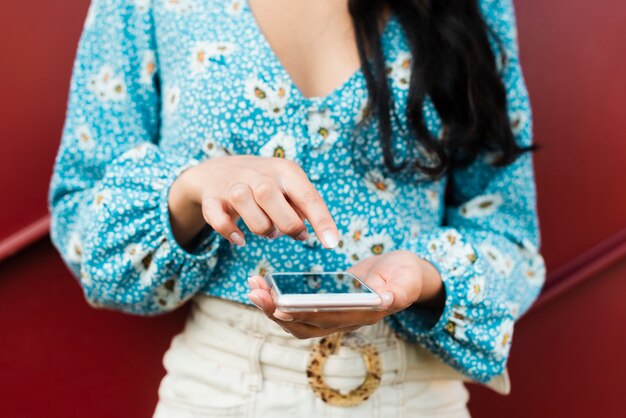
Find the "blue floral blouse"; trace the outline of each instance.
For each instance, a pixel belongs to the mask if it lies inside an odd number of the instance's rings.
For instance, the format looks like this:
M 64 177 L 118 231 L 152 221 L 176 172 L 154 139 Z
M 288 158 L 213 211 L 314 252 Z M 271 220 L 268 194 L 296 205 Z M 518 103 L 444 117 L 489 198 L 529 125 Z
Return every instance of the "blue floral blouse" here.
M 385 318 L 390 326 L 405 339 L 422 345 L 469 378 L 484 383 L 504 373 L 515 322 L 537 298 L 545 278 L 544 262 L 540 254 L 532 158 L 528 153 L 504 169 L 492 167 L 489 154 L 437 181 L 429 181 L 419 173 L 390 173 L 383 164 L 377 119 L 366 108 L 367 89 L 361 68 L 325 97 L 305 97 L 294 84 L 262 34 L 246 0 L 92 0 L 74 63 L 67 114 L 48 197 L 52 217 L 51 238 L 93 305 L 147 316 L 173 310 L 199 292 L 248 304 L 247 276 L 273 271 L 334 271 L 346 269 L 364 257 L 400 249 L 410 250 L 434 264 L 440 271 L 447 295 L 443 313 L 415 307 Z M 184 250 L 172 237 L 167 200 L 169 186 L 181 171 L 205 159 L 228 154 L 248 154 L 293 159 L 303 168 L 326 202 L 342 236 L 336 249 L 324 249 L 314 235 L 302 243 L 286 236 L 271 241 L 252 234 L 240 218 L 238 222 L 248 244 L 239 248 L 208 228 L 192 250 Z M 509 116 L 520 145 L 531 144 L 531 120 L 528 97 L 518 58 L 515 17 L 512 0 L 480 0 L 483 15 L 505 48 L 503 57 L 492 39 L 508 95 Z M 393 147 L 397 162 L 412 155 L 405 114 L 411 55 L 399 21 L 393 15 L 383 30 L 383 43 L 389 80 L 398 116 L 393 123 Z M 437 137 L 444 131 L 432 103 L 426 102 L 423 109 L 430 131 Z M 444 202 L 447 182 L 452 192 Z

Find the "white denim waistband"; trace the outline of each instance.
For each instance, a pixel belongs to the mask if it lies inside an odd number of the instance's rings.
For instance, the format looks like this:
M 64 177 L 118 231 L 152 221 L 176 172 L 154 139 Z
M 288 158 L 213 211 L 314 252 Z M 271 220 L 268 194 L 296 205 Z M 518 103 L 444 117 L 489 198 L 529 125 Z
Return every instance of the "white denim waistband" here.
M 289 334 L 255 307 L 199 293 L 192 301 L 192 307 L 182 336 L 189 348 L 197 354 L 214 359 L 219 358 L 220 362 L 270 379 L 285 381 L 300 385 L 308 385 L 306 368 L 312 346 L 318 342 L 320 338 L 298 339 Z M 467 377 L 446 364 L 425 348 L 398 338 L 393 331 L 383 320 L 376 324 L 363 327 L 356 331 L 379 350 L 382 368 L 382 385 L 411 380 L 452 379 L 470 381 Z M 352 387 L 361 381 L 366 371 L 361 355 L 349 349 L 341 348 L 336 355 L 331 356 L 327 361 L 324 372 L 327 382 L 334 387 Z M 499 393 L 506 394 L 510 392 L 509 375 L 506 371 L 485 385 Z

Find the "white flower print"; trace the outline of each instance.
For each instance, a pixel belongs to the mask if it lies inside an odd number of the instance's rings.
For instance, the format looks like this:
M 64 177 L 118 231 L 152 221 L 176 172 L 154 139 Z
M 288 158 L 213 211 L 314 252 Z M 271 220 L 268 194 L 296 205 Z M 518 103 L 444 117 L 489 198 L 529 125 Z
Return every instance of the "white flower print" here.
M 149 253 L 138 263 L 134 266 L 140 271 L 140 284 L 147 287 L 151 286 L 158 269 L 157 260 L 167 257 L 167 256 L 171 249 L 170 245 L 165 238 L 162 238 L 159 247 L 153 252 Z
M 384 232 L 380 232 L 367 236 L 363 238 L 363 249 L 365 256 L 374 256 L 382 254 L 387 252 L 394 247 L 394 241 L 388 233 Z
M 340 252 L 343 253 L 346 258 L 349 262 L 354 263 L 359 261 L 367 257 L 370 249 L 366 247 L 366 243 L 364 239 L 363 239 L 359 241 L 349 241 L 345 242 L 343 247 Z
M 156 271 L 156 267 L 153 261 L 154 253 L 148 249 L 143 248 L 140 244 L 130 244 L 125 248 L 124 257 L 140 275 L 140 282 L 142 286 L 149 286 Z
M 218 259 L 217 255 L 215 255 L 207 259 L 207 264 L 210 269 L 213 269 L 217 265 Z
M 321 151 L 327 150 L 329 148 L 336 142 L 339 137 L 336 125 L 332 118 L 330 110 L 326 109 L 320 111 L 314 111 L 309 113 L 307 120 L 308 133 L 311 138 L 317 138 L 321 139 Z
M 52 181 L 52 232 L 65 261 L 78 276 L 90 303 L 135 314 L 153 315 L 177 306 L 199 292 L 250 305 L 245 279 L 248 272 L 305 271 L 318 262 L 327 271 L 339 271 L 373 254 L 401 248 L 417 253 L 440 268 L 452 301 L 441 323 L 449 330 L 431 335 L 433 352 L 476 380 L 489 381 L 505 364 L 492 353 L 501 320 L 517 318 L 531 306 L 546 273 L 540 254 L 522 239 L 539 244 L 531 161 L 527 157 L 495 171 L 479 159 L 465 175 L 457 176 L 448 201 L 444 201 L 444 182 L 431 181 L 422 175 L 408 176 L 387 170 L 381 157 L 375 107 L 367 108 L 368 98 L 361 79 L 353 79 L 329 98 L 304 98 L 251 27 L 247 0 L 124 0 L 120 8 L 105 0 L 93 0 L 71 83 L 65 126 Z M 297 163 L 304 157 L 307 173 L 325 198 L 339 228 L 341 244 L 327 252 L 311 227 L 307 241 L 251 239 L 241 248 L 216 235 L 202 233 L 190 257 L 173 240 L 159 250 L 161 237 L 172 235 L 160 211 L 140 210 L 158 206 L 176 174 L 213 156 L 256 153 L 276 155 L 268 143 L 279 131 L 295 137 Z M 417 55 L 410 56 L 401 24 L 391 24 L 381 42 L 390 72 L 381 74 L 390 86 L 390 100 L 404 110 Z M 517 70 L 501 73 L 510 103 L 507 119 L 522 147 L 532 144 L 530 104 Z M 390 126 L 396 157 L 418 158 L 420 163 L 432 166 L 440 161 L 434 152 L 427 153 L 411 139 L 402 113 Z M 483 7 L 485 21 L 499 33 L 511 66 L 519 61 L 511 41 L 512 7 Z M 445 122 L 431 101 L 426 100 L 423 116 L 426 128 L 445 143 Z M 410 315 L 400 315 L 389 323 L 395 331 L 420 339 L 428 324 L 412 320 Z M 489 182 L 489 189 L 478 194 L 496 194 L 503 200 L 497 208 L 466 205 L 467 217 L 459 213 L 459 206 L 476 195 Z M 484 241 L 506 256 L 500 271 L 507 272 L 507 256 L 514 266 L 506 278 L 478 248 Z M 71 199 L 61 197 L 78 185 L 87 187 Z M 321 290 L 335 286 L 332 277 L 322 276 Z M 95 174 L 106 176 L 105 182 L 93 182 Z M 289 146 L 277 152 L 289 158 Z M 102 257 L 102 248 L 108 248 L 111 256 Z M 302 156 L 303 147 L 316 151 Z M 297 283 L 306 288 L 306 278 Z
M 92 135 L 90 131 L 90 127 L 85 124 L 78 126 L 75 130 L 75 135 L 78 147 L 80 149 L 83 151 L 89 151 L 95 147 L 95 142 Z
M 135 162 L 137 162 L 145 158 L 147 154 L 149 144 L 144 142 L 131 148 L 122 155 L 121 158 L 122 159 L 128 158 Z
M 65 253 L 67 260 L 73 263 L 80 263 L 82 259 L 83 249 L 83 245 L 79 235 L 76 233 L 72 233 L 69 238 L 69 239 Z
M 88 85 L 88 89 L 96 95 L 102 102 L 117 101 L 123 101 L 126 97 L 126 86 L 122 77 L 115 74 L 111 66 L 107 65 L 102 66 L 97 74 L 89 78 Z
M 503 201 L 502 197 L 498 194 L 488 194 L 475 197 L 461 205 L 459 209 L 459 212 L 463 217 L 470 218 L 484 217 L 492 214 L 502 205 Z
M 241 0 L 232 0 L 226 7 L 225 9 L 226 13 L 232 16 L 240 15 L 243 9 L 243 1 Z
M 163 112 L 165 116 L 171 115 L 175 112 L 178 106 L 180 99 L 180 90 L 178 86 L 168 86 L 164 88 Z
M 451 312 L 451 316 L 448 320 L 447 324 L 445 325 L 445 329 L 456 339 L 462 341 L 467 341 L 468 339 L 466 334 L 467 326 L 467 311 L 466 307 L 457 306 L 453 306 Z
M 324 268 L 322 265 L 318 264 L 314 264 L 309 268 L 309 272 L 314 273 L 322 273 L 324 272 Z
M 527 123 L 529 119 L 529 115 L 528 111 L 522 110 L 518 110 L 510 113 L 510 121 L 512 130 L 515 135 L 518 135 L 525 128 Z
M 132 243 L 126 246 L 124 250 L 123 257 L 125 263 L 130 263 L 133 267 L 141 262 L 144 257 L 148 254 L 148 251 L 143 249 L 141 245 Z
M 469 287 L 467 297 L 470 302 L 474 304 L 477 304 L 483 301 L 485 296 L 485 276 L 472 276 L 469 282 Z
M 133 0 L 135 7 L 138 11 L 143 13 L 148 11 L 150 8 L 150 1 L 152 0 Z
M 244 82 L 245 97 L 258 107 L 264 110 L 270 117 L 279 117 L 284 114 L 286 104 L 290 95 L 290 91 L 288 83 L 283 81 L 276 83 L 275 88 L 271 88 L 268 84 L 255 77 L 251 77 Z
M 421 224 L 417 221 L 412 221 L 409 228 L 409 237 L 411 238 L 415 238 L 420 235 L 421 229 Z
M 263 278 L 266 274 L 274 271 L 274 268 L 266 258 L 261 258 L 257 263 L 255 267 L 249 272 L 249 276 L 258 275 L 262 276 Z
M 510 275 L 514 267 L 514 262 L 512 258 L 506 255 L 496 247 L 492 245 L 487 243 L 482 243 L 478 248 L 480 252 L 484 254 L 486 258 L 499 275 L 500 274 L 506 276 Z
M 80 275 L 80 280 L 83 285 L 89 287 L 93 285 L 93 281 L 91 276 L 87 271 L 83 270 L 81 270 Z
M 509 311 L 510 315 L 514 318 L 518 318 L 520 313 L 520 307 L 519 303 L 518 303 L 510 301 L 506 303 L 507 308 Z
M 390 64 L 387 64 L 386 69 L 388 76 L 390 76 L 394 84 L 399 88 L 403 90 L 407 90 L 410 84 L 411 68 L 411 63 L 412 57 L 410 53 L 402 50 L 397 56 L 395 60 Z
M 336 250 L 343 253 L 351 251 L 351 247 L 363 242 L 363 237 L 368 233 L 369 229 L 368 223 L 366 218 L 358 215 L 353 215 L 350 220 L 350 223 L 346 232 L 341 234 Z
M 440 202 L 440 195 L 438 191 L 430 189 L 425 189 L 424 192 L 427 201 L 429 205 L 433 210 L 437 211 L 439 210 Z
M 363 121 L 368 118 L 371 112 L 371 108 L 370 110 L 368 106 L 368 102 L 367 98 L 363 99 L 362 100 L 359 109 L 356 116 L 355 117 L 354 122 L 355 124 L 359 124 Z
M 194 4 L 193 0 L 164 0 L 164 9 L 178 13 L 188 13 L 194 10 Z
M 398 191 L 394 181 L 390 178 L 385 178 L 379 169 L 375 168 L 368 171 L 365 176 L 364 179 L 366 186 L 369 190 L 375 193 L 381 200 L 390 202 L 396 199 Z
M 176 307 L 182 303 L 181 294 L 178 282 L 175 277 L 167 280 L 163 285 L 156 288 L 156 292 L 153 298 L 154 302 L 160 306 L 165 309 L 171 309 Z
M 203 150 L 205 154 L 209 157 L 218 157 L 222 156 L 231 155 L 232 152 L 220 144 L 215 140 L 211 137 L 207 137 L 203 143 Z
M 455 230 L 447 230 L 438 237 L 430 241 L 428 245 L 429 252 L 433 255 L 434 261 L 449 272 L 453 276 L 461 273 L 464 268 L 476 261 L 477 256 L 472 246 L 464 241 L 459 233 Z
M 296 158 L 296 138 L 282 132 L 278 132 L 266 143 L 261 148 L 259 151 L 259 156 L 282 158 L 293 160 Z
M 97 3 L 92 1 L 88 10 L 84 24 L 84 27 L 88 29 L 92 27 L 92 26 L 96 20 L 97 16 Z
M 506 357 L 509 353 L 512 340 L 513 333 L 514 327 L 514 321 L 511 319 L 505 319 L 500 325 L 498 330 L 498 334 L 496 338 L 494 349 L 495 354 L 500 357 Z
M 144 85 L 152 85 L 153 77 L 156 71 L 156 63 L 155 52 L 151 50 L 145 50 L 142 55 L 142 61 L 140 73 L 140 83 Z
M 98 209 L 109 202 L 110 202 L 111 198 L 111 191 L 108 189 L 101 189 L 96 192 L 96 193 L 93 199 L 93 200 L 92 204 L 95 209 Z
M 200 41 L 195 44 L 192 50 L 190 60 L 190 68 L 193 74 L 197 74 L 205 71 L 207 67 L 211 62 L 211 58 L 219 56 L 225 56 L 229 55 L 236 50 L 236 45 L 231 42 L 208 42 Z
M 545 280 L 546 272 L 545 263 L 542 256 L 539 253 L 535 245 L 531 243 L 528 239 L 524 239 L 518 248 L 523 259 L 522 268 L 523 273 L 528 283 L 534 286 L 542 286 Z
M 160 177 L 162 178 L 156 178 L 152 180 L 150 184 L 155 191 L 163 190 L 167 185 L 167 179 Z
M 310 247 L 314 247 L 322 245 L 319 239 L 315 233 L 309 233 L 308 238 L 304 241 L 303 242 L 306 246 Z

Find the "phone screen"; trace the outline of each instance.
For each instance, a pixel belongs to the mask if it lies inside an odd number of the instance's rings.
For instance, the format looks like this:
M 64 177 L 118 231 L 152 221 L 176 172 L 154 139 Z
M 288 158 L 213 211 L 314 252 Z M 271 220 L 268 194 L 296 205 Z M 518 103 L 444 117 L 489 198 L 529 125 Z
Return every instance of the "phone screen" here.
M 327 293 L 331 294 L 346 293 L 362 293 L 371 294 L 375 292 L 365 286 L 352 275 L 343 273 L 312 273 L 305 273 L 291 274 L 287 273 L 273 274 L 272 277 L 276 284 L 282 294 L 314 294 Z

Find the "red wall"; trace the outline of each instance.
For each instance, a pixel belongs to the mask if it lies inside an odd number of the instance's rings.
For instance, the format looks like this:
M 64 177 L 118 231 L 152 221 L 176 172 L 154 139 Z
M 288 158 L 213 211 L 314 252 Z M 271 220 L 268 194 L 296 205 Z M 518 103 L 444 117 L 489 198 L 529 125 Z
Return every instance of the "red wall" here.
M 520 33 L 521 55 L 534 112 L 535 138 L 543 147 L 536 157 L 543 251 L 549 265 L 550 279 L 546 289 L 553 298 L 521 320 L 516 329 L 510 366 L 514 392 L 506 398 L 480 388 L 472 388 L 471 408 L 475 417 L 626 417 L 626 410 L 618 403 L 624 387 L 620 377 L 626 375 L 626 306 L 621 300 L 626 292 L 626 239 L 610 239 L 626 231 L 626 126 L 622 123 L 626 100 L 626 4 L 623 0 L 516 1 Z M 72 60 L 88 2 L 84 0 L 58 0 L 54 2 L 4 2 L 0 16 L 0 78 L 4 84 L 0 100 L 0 374 L 0 417 L 149 417 L 156 400 L 156 389 L 163 372 L 160 359 L 172 335 L 181 328 L 185 310 L 157 318 L 143 318 L 91 309 L 46 238 L 2 262 L 3 248 L 18 248 L 6 239 L 46 215 L 46 191 L 63 121 Z M 561 287 L 584 277 L 580 271 L 599 270 L 605 253 L 616 254 L 623 259 L 566 294 L 558 294 Z M 602 251 L 588 252 L 599 243 Z
M 86 0 L 56 0 L 52 1 L 2 1 L 0 16 L 0 78 L 2 85 L 0 96 L 0 177 L 1 191 L 0 218 L 0 241 L 47 214 L 46 195 L 52 165 L 58 145 L 65 112 L 70 73 L 77 42 L 88 5 Z

